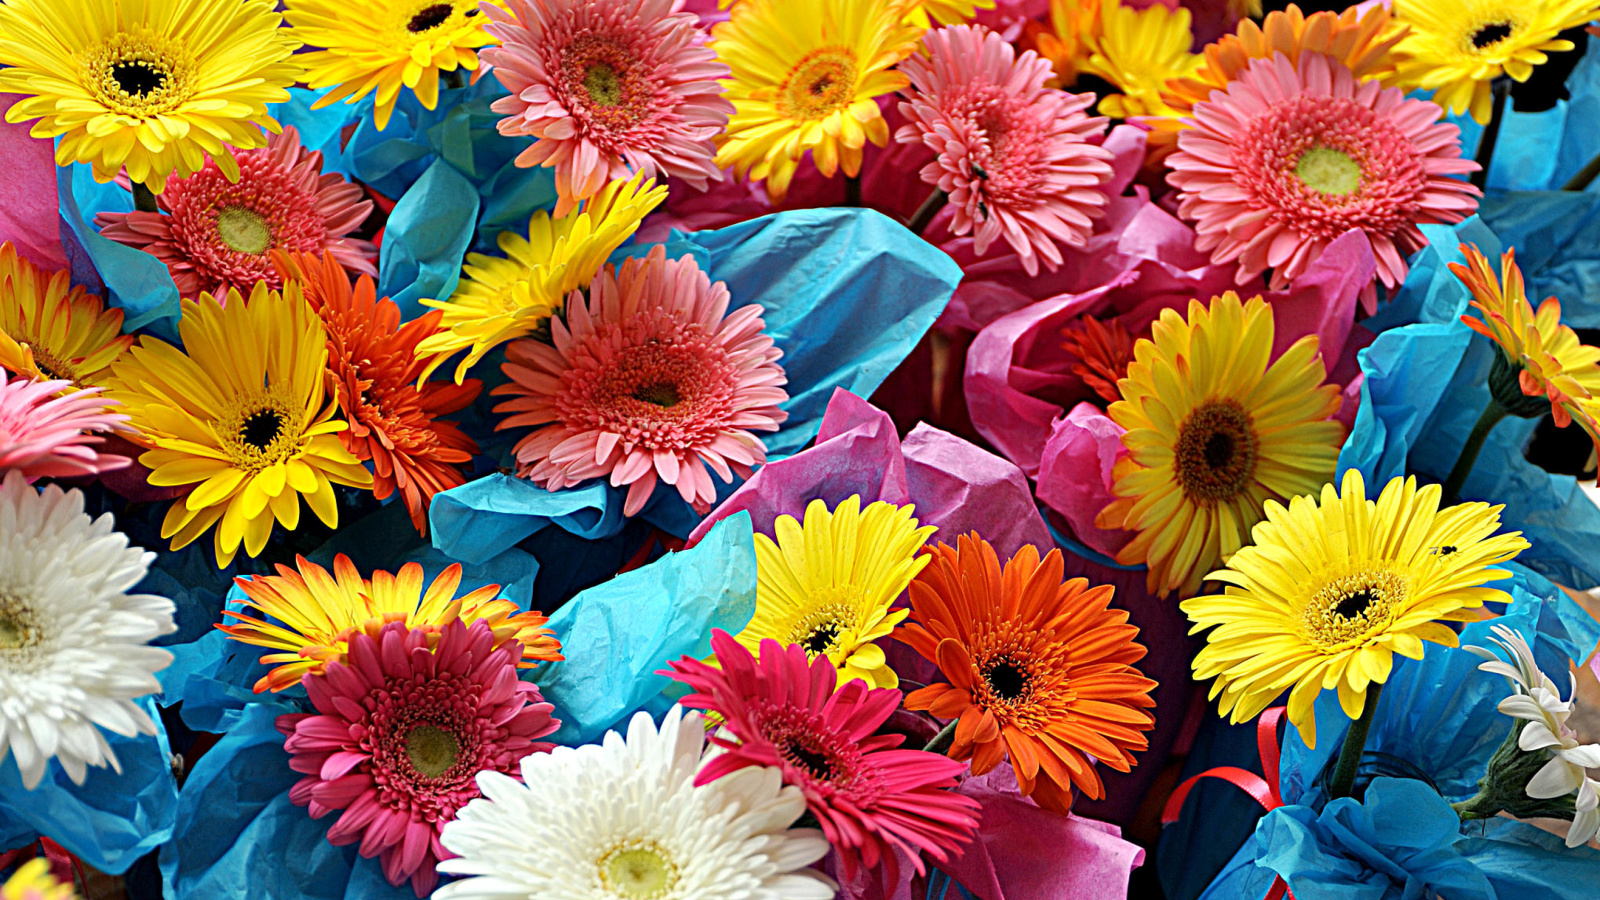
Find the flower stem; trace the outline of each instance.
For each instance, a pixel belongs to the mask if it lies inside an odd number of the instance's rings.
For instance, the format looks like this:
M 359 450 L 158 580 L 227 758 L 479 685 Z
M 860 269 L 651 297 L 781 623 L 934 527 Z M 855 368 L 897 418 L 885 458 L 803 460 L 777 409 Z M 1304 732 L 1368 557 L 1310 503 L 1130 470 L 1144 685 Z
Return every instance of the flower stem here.
M 1509 78 L 1499 78 L 1492 85 L 1493 101 L 1491 117 L 1481 137 L 1475 159 L 1480 168 L 1470 176 L 1470 183 L 1482 190 L 1485 186 L 1504 116 L 1504 108 L 1509 89 Z
M 936 187 L 922 203 L 907 222 L 907 228 L 913 233 L 921 236 L 933 219 L 942 209 L 948 201 L 948 193 Z
M 1579 192 L 1584 191 L 1600 173 L 1600 154 L 1596 154 L 1583 168 L 1562 185 L 1561 190 Z
M 447 89 L 458 89 L 466 87 L 468 83 L 467 71 L 463 68 L 459 68 L 441 71 L 442 86 Z
M 1487 405 L 1469 434 L 1452 469 L 1443 485 L 1444 502 L 1453 503 L 1459 499 L 1461 490 L 1473 467 L 1487 437 L 1494 428 L 1507 414 L 1506 410 L 1491 397 Z
M 1382 683 L 1372 682 L 1369 688 L 1361 716 L 1353 722 L 1344 739 L 1330 784 L 1330 800 L 1351 795 L 1360 761 L 1383 687 Z
M 959 721 L 959 717 L 948 722 L 924 747 L 924 751 L 944 754 L 952 744 L 955 731 Z
M 862 200 L 861 179 L 860 175 L 850 175 L 846 174 L 844 180 L 844 207 L 862 207 Z
M 136 210 L 146 212 L 159 212 L 158 202 L 152 191 L 144 184 L 140 182 L 132 182 L 132 193 Z

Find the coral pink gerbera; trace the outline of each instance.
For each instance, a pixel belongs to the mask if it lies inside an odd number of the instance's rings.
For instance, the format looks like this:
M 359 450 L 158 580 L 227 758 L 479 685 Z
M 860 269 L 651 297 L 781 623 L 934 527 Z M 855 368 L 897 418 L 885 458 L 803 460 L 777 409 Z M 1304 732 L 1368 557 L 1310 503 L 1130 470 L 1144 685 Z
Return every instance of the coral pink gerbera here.
M 18 469 L 30 481 L 38 477 L 66 477 L 96 474 L 126 467 L 131 462 L 127 457 L 97 452 L 94 446 L 104 439 L 91 433 L 110 431 L 129 417 L 109 411 L 114 402 L 98 396 L 102 388 L 95 387 L 72 391 L 73 382 L 65 380 L 29 381 L 20 377 L 10 381 L 0 371 L 0 473 Z
M 909 122 L 895 133 L 899 143 L 924 142 L 938 157 L 921 170 L 921 179 L 947 193 L 954 213 L 950 228 L 955 235 L 974 233 L 974 250 L 981 255 L 995 239 L 1005 237 L 1030 275 L 1036 275 L 1041 259 L 1052 272 L 1063 262 L 1058 244 L 1083 247 L 1108 198 L 1100 186 L 1112 177 L 1111 152 L 1085 141 L 1104 132 L 1107 119 L 1083 113 L 1096 100 L 1093 94 L 1073 95 L 1043 86 L 1052 75 L 1051 63 L 1030 50 L 1019 56 L 1000 35 L 979 26 L 958 25 L 930 31 L 922 39 L 927 55 L 911 56 L 899 66 L 914 86 L 909 99 L 898 107 Z
M 376 275 L 374 243 L 347 236 L 363 223 L 373 208 L 361 188 L 335 173 L 322 173 L 322 154 L 302 148 L 296 128 L 286 126 L 281 134 L 271 136 L 263 149 L 233 151 L 240 176 L 231 182 L 213 160 L 191 176 L 170 180 L 158 200 L 162 212 L 101 213 L 95 218 L 103 236 L 151 253 L 165 263 L 182 297 L 191 298 L 204 291 L 221 298 L 231 286 L 247 296 L 257 281 L 266 281 L 269 288 L 278 289 L 283 284 L 270 256 L 273 250 L 330 254 L 349 272 Z
M 491 393 L 514 396 L 495 411 L 513 413 L 496 428 L 539 427 L 515 446 L 519 473 L 553 491 L 607 474 L 613 486 L 629 485 L 624 512 L 631 517 L 645 505 L 659 480 L 676 486 L 681 496 L 703 514 L 717 496 L 708 468 L 729 483 L 735 471 L 748 478 L 752 466 L 765 462 L 765 446 L 753 431 L 775 431 L 788 415 L 777 406 L 787 400 L 785 371 L 775 361 L 782 355 L 764 329 L 761 306 L 752 303 L 727 314 L 730 296 L 723 282 L 711 283 L 689 255 L 670 261 L 659 244 L 644 258 L 630 258 L 614 269 L 607 267 L 592 282 L 588 298 L 576 290 L 568 296 L 566 320 L 551 318 L 552 344 L 524 339 L 509 345 L 503 370 L 512 380 Z
M 835 691 L 837 672 L 826 656 L 809 659 L 804 647 L 763 640 L 759 660 L 726 631 L 714 630 L 711 639 L 717 667 L 686 657 L 674 663 L 668 674 L 696 691 L 679 701 L 686 707 L 715 710 L 725 725 L 710 741 L 727 751 L 709 758 L 696 779 L 701 784 L 746 767 L 776 766 L 786 783 L 798 786 L 838 857 L 847 880 L 860 868 L 886 867 L 889 884 L 897 881 L 896 850 L 903 851 L 921 874 L 923 852 L 941 862 L 970 839 L 977 826 L 977 803 L 949 790 L 966 766 L 939 753 L 900 748 L 902 734 L 875 734 L 900 705 L 902 695 L 898 689 L 874 689 L 855 679 Z
M 735 107 L 722 96 L 722 81 L 732 74 L 707 47 L 695 13 L 681 11 L 681 0 L 506 0 L 509 13 L 487 4 L 484 8 L 492 22 L 485 28 L 503 43 L 481 53 L 510 94 L 494 102 L 491 109 L 508 115 L 497 124 L 501 135 L 531 135 L 538 140 L 518 156 L 517 165 L 554 167 L 559 200 L 554 213 L 558 218 L 613 180 L 625 180 L 635 172 L 676 177 L 704 190 L 709 179 L 721 180 L 712 138 L 724 130 Z
M 518 680 L 516 665 L 522 654 L 521 644 L 513 639 L 498 646 L 490 623 L 479 620 L 469 626 L 456 618 L 434 633 L 424 629 L 407 630 L 404 622 L 370 622 L 349 638 L 348 662 L 330 662 L 323 675 L 306 674 L 302 680 L 317 714 L 280 715 L 276 727 L 285 734 L 291 769 L 305 775 L 290 791 L 290 800 L 318 818 L 334 810 L 345 810 L 328 831 L 328 842 L 338 846 L 360 841 L 361 856 L 380 855 L 385 876 L 396 886 L 409 878 L 418 897 L 426 896 L 437 883 L 436 862 L 454 856 L 440 844 L 439 833 L 463 805 L 479 796 L 476 774 L 490 770 L 518 778 L 520 759 L 554 746 L 537 740 L 560 727 L 534 685 Z
M 1379 279 L 1391 289 L 1405 279 L 1405 256 L 1426 243 L 1419 224 L 1458 222 L 1474 211 L 1480 191 L 1454 176 L 1477 170 L 1477 164 L 1460 156 L 1459 129 L 1439 121 L 1443 109 L 1431 102 L 1406 98 L 1400 89 L 1385 89 L 1372 80 L 1358 82 L 1348 67 L 1325 54 L 1301 53 L 1297 66 L 1281 54 L 1257 60 L 1226 89 L 1199 103 L 1178 138 L 1178 151 L 1170 157 L 1168 181 L 1180 191 L 1179 214 L 1196 222 L 1197 245 L 1216 264 L 1237 263 L 1236 280 L 1241 286 L 1270 268 L 1272 289 L 1282 289 L 1306 268 L 1332 240 L 1353 229 L 1366 233 L 1377 258 Z

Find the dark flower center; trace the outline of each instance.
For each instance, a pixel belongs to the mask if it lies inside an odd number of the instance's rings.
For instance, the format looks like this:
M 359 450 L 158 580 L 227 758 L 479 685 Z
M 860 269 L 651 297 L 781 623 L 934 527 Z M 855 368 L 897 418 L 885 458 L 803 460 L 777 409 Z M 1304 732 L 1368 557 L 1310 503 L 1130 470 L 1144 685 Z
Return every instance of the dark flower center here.
M 594 105 L 604 107 L 615 107 L 623 100 L 623 89 L 620 76 L 612 66 L 602 62 L 591 66 L 586 72 L 582 83 Z
M 420 724 L 410 730 L 406 738 L 407 755 L 413 767 L 426 777 L 437 778 L 455 765 L 460 752 L 460 742 L 454 734 L 432 725 Z
M 129 60 L 112 64 L 112 76 L 121 90 L 131 97 L 141 98 L 153 93 L 165 86 L 167 76 L 165 72 L 141 60 Z
M 1364 613 L 1378 598 L 1371 589 L 1362 589 L 1341 598 L 1337 604 L 1334 611 L 1338 616 L 1348 619 L 1353 619 Z
M 835 622 L 830 621 L 817 626 L 801 643 L 808 653 L 813 656 L 825 653 L 832 648 L 840 633 L 839 625 Z
M 648 403 L 666 409 L 676 406 L 682 399 L 676 384 L 669 382 L 657 382 L 641 385 L 635 388 L 631 396 L 636 400 Z
M 988 668 L 984 673 L 985 681 L 993 692 L 1002 700 L 1011 701 L 1022 697 L 1027 687 L 1028 681 L 1027 672 L 1010 660 L 1001 660 Z
M 421 33 L 437 27 L 445 22 L 453 12 L 453 6 L 448 3 L 437 3 L 423 9 L 413 16 L 407 26 L 408 30 L 413 33 Z
M 1200 502 L 1216 502 L 1229 500 L 1245 488 L 1254 474 L 1259 444 L 1251 416 L 1234 400 L 1209 401 L 1196 408 L 1181 426 L 1175 452 L 1175 471 L 1180 485 L 1191 499 Z
M 1509 37 L 1512 31 L 1512 24 L 1505 22 L 1495 22 L 1480 28 L 1472 35 L 1472 41 L 1475 48 L 1482 49 L 1489 47 L 1502 41 Z
M 791 743 L 783 747 L 782 753 L 785 758 L 798 767 L 804 770 L 813 778 L 820 781 L 833 780 L 835 773 L 833 763 L 828 755 L 818 750 L 797 744 Z
M 240 437 L 243 442 L 264 452 L 283 431 L 283 419 L 277 411 L 272 409 L 264 409 L 250 415 L 243 423 L 240 429 Z

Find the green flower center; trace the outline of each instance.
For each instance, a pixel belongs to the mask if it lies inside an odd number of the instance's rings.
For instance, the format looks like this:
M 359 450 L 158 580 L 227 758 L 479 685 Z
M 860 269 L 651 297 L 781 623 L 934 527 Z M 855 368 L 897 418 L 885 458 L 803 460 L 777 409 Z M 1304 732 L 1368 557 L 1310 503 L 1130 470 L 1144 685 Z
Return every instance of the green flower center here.
M 599 860 L 598 865 L 602 886 L 615 895 L 633 900 L 652 900 L 666 896 L 678 880 L 678 871 L 660 847 L 652 842 L 640 842 L 636 841 L 617 847 Z
M 1303 153 L 1295 167 L 1295 174 L 1307 186 L 1324 195 L 1343 196 L 1354 192 L 1360 187 L 1362 172 L 1360 164 L 1345 152 L 1317 144 Z
M 592 103 L 602 107 L 613 107 L 619 105 L 623 98 L 623 86 L 617 71 L 611 66 L 605 63 L 597 63 L 588 68 L 582 81 Z
M 454 734 L 434 726 L 425 724 L 415 726 L 406 736 L 407 755 L 413 767 L 427 778 L 438 778 L 456 764 L 460 751 L 460 742 Z
M 218 235 L 222 242 L 235 251 L 258 256 L 267 250 L 271 243 L 271 232 L 264 218 L 254 211 L 243 207 L 226 207 L 219 211 L 216 221 Z
M 670 382 L 657 382 L 638 386 L 632 393 L 633 399 L 651 404 L 666 409 L 674 407 L 682 400 L 677 385 Z

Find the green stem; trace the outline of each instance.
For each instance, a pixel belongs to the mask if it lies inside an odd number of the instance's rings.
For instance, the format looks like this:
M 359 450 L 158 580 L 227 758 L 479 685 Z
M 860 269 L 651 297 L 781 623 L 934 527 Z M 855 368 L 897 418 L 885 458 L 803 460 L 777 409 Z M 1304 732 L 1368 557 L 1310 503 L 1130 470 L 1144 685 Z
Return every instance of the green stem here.
M 1492 85 L 1493 101 L 1490 122 L 1485 126 L 1476 155 L 1476 161 L 1480 167 L 1478 171 L 1471 174 L 1470 182 L 1481 190 L 1485 187 L 1490 167 L 1504 117 L 1504 108 L 1509 89 L 1509 78 L 1499 78 Z
M 927 752 L 945 753 L 953 741 L 954 734 L 959 721 L 959 718 L 950 720 L 923 748 Z
M 1507 414 L 1506 410 L 1491 397 L 1487 405 L 1469 434 L 1452 469 L 1442 487 L 1445 503 L 1454 503 L 1459 499 L 1461 490 L 1473 467 L 1487 437 L 1494 428 Z
M 1344 739 L 1330 784 L 1330 800 L 1351 795 L 1360 761 L 1382 692 L 1383 684 L 1375 682 L 1369 686 L 1361 716 L 1353 722 Z
M 447 89 L 459 89 L 468 86 L 468 77 L 467 70 L 459 68 L 441 71 L 442 86 Z
M 156 198 L 152 191 L 144 184 L 140 182 L 132 182 L 132 193 L 136 210 L 146 212 L 159 212 L 159 206 Z
M 859 174 L 853 176 L 845 175 L 844 191 L 845 195 L 843 205 L 847 207 L 862 207 L 862 201 L 861 178 Z
M 941 189 L 935 188 L 923 202 L 908 221 L 907 228 L 913 233 L 921 236 L 933 219 L 946 204 L 949 196 Z
M 1578 172 L 1562 185 L 1562 191 L 1583 192 L 1600 173 L 1600 154 L 1597 154 Z

